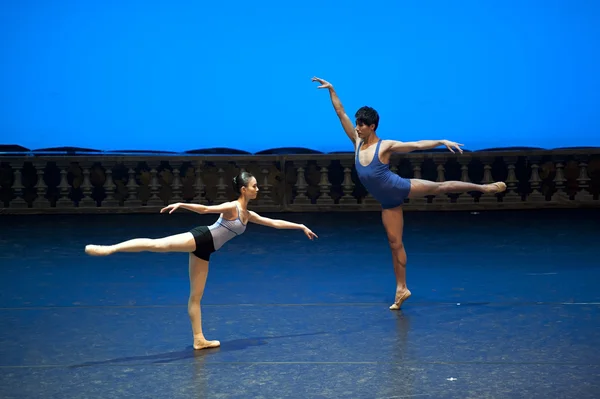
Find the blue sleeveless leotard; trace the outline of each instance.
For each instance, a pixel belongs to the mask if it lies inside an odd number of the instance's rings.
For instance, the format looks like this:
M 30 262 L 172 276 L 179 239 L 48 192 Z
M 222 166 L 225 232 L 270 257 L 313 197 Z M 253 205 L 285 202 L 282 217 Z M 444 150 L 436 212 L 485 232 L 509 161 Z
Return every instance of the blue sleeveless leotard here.
M 361 141 L 357 147 L 355 158 L 355 166 L 359 180 L 371 195 L 381 204 L 383 209 L 390 209 L 402 205 L 410 192 L 411 184 L 409 179 L 405 179 L 394 173 L 389 169 L 389 165 L 382 163 L 379 159 L 379 152 L 381 141 L 380 139 L 376 145 L 374 157 L 370 164 L 366 166 L 361 165 L 359 159 L 360 148 L 363 142 Z

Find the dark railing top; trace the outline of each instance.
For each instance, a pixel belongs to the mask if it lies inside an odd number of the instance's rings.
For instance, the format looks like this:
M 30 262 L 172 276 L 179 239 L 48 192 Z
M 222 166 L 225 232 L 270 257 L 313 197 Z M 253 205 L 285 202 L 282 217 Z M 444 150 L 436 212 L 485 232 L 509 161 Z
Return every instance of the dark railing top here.
M 34 149 L 29 149 L 19 145 L 9 144 L 0 146 L 0 157 L 54 157 L 58 156 L 65 157 L 147 157 L 180 157 L 184 158 L 192 156 L 215 156 L 219 157 L 226 156 L 244 157 L 253 156 L 302 156 L 331 157 L 331 155 L 346 156 L 354 153 L 350 150 L 323 152 L 314 149 L 299 147 L 292 147 L 272 148 L 253 153 L 239 149 L 223 147 L 194 149 L 181 152 L 135 149 L 111 150 L 106 151 L 88 148 L 74 147 L 57 147 Z M 498 156 L 502 154 L 513 153 L 545 153 L 584 152 L 592 154 L 600 154 L 600 147 L 588 146 L 552 148 L 508 146 L 510 147 L 498 147 L 475 150 L 463 149 L 464 153 L 472 153 L 480 156 L 486 153 L 493 153 Z M 446 148 L 437 148 L 432 150 L 415 151 L 410 154 L 451 154 Z

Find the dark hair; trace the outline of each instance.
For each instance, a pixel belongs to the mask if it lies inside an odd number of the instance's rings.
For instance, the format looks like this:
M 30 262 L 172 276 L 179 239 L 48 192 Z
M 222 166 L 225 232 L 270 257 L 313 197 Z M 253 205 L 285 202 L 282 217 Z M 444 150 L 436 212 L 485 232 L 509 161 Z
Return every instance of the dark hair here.
M 379 122 L 379 114 L 373 107 L 364 106 L 356 111 L 355 117 L 357 124 L 363 124 L 368 126 L 375 125 L 375 130 L 377 129 Z
M 245 171 L 240 173 L 235 177 L 233 179 L 233 188 L 234 190 L 238 195 L 241 194 L 241 188 L 243 187 L 247 187 L 250 181 L 253 176 L 251 173 Z

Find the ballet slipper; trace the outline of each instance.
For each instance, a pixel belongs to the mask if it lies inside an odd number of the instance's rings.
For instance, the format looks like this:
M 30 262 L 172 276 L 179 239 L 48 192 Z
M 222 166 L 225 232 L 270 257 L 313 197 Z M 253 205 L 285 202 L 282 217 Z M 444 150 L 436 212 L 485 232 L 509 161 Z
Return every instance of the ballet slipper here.
M 205 339 L 195 339 L 194 342 L 193 346 L 195 350 L 199 350 L 203 349 L 219 347 L 220 345 L 220 341 L 216 340 L 209 341 Z
M 94 245 L 86 245 L 85 249 L 85 253 L 92 256 L 106 256 L 111 254 L 111 250 L 110 247 L 106 246 Z
M 395 303 L 388 308 L 391 310 L 396 310 L 400 309 L 404 301 L 408 299 L 411 295 L 410 289 L 409 291 L 408 288 L 401 297 L 395 301 Z

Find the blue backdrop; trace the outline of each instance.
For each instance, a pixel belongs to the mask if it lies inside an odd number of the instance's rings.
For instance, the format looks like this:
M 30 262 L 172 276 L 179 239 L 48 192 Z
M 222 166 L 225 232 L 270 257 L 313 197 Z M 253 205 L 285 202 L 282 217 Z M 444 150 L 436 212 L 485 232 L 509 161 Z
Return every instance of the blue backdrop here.
M 547 147 L 600 145 L 600 1 L 591 0 L 426 0 L 315 1 L 287 2 L 278 0 L 213 2 L 165 0 L 17 0 L 2 2 L 0 18 L 1 51 L 0 78 L 0 143 L 19 144 L 32 149 L 56 146 L 75 146 L 107 150 L 148 149 L 175 151 L 222 146 L 254 152 L 273 147 L 298 146 L 327 151 L 351 149 L 325 93 L 309 81 L 313 74 L 333 82 L 350 116 L 362 104 L 376 107 L 381 113 L 380 137 L 406 140 L 446 138 L 464 143 L 468 149 L 515 145 Z

